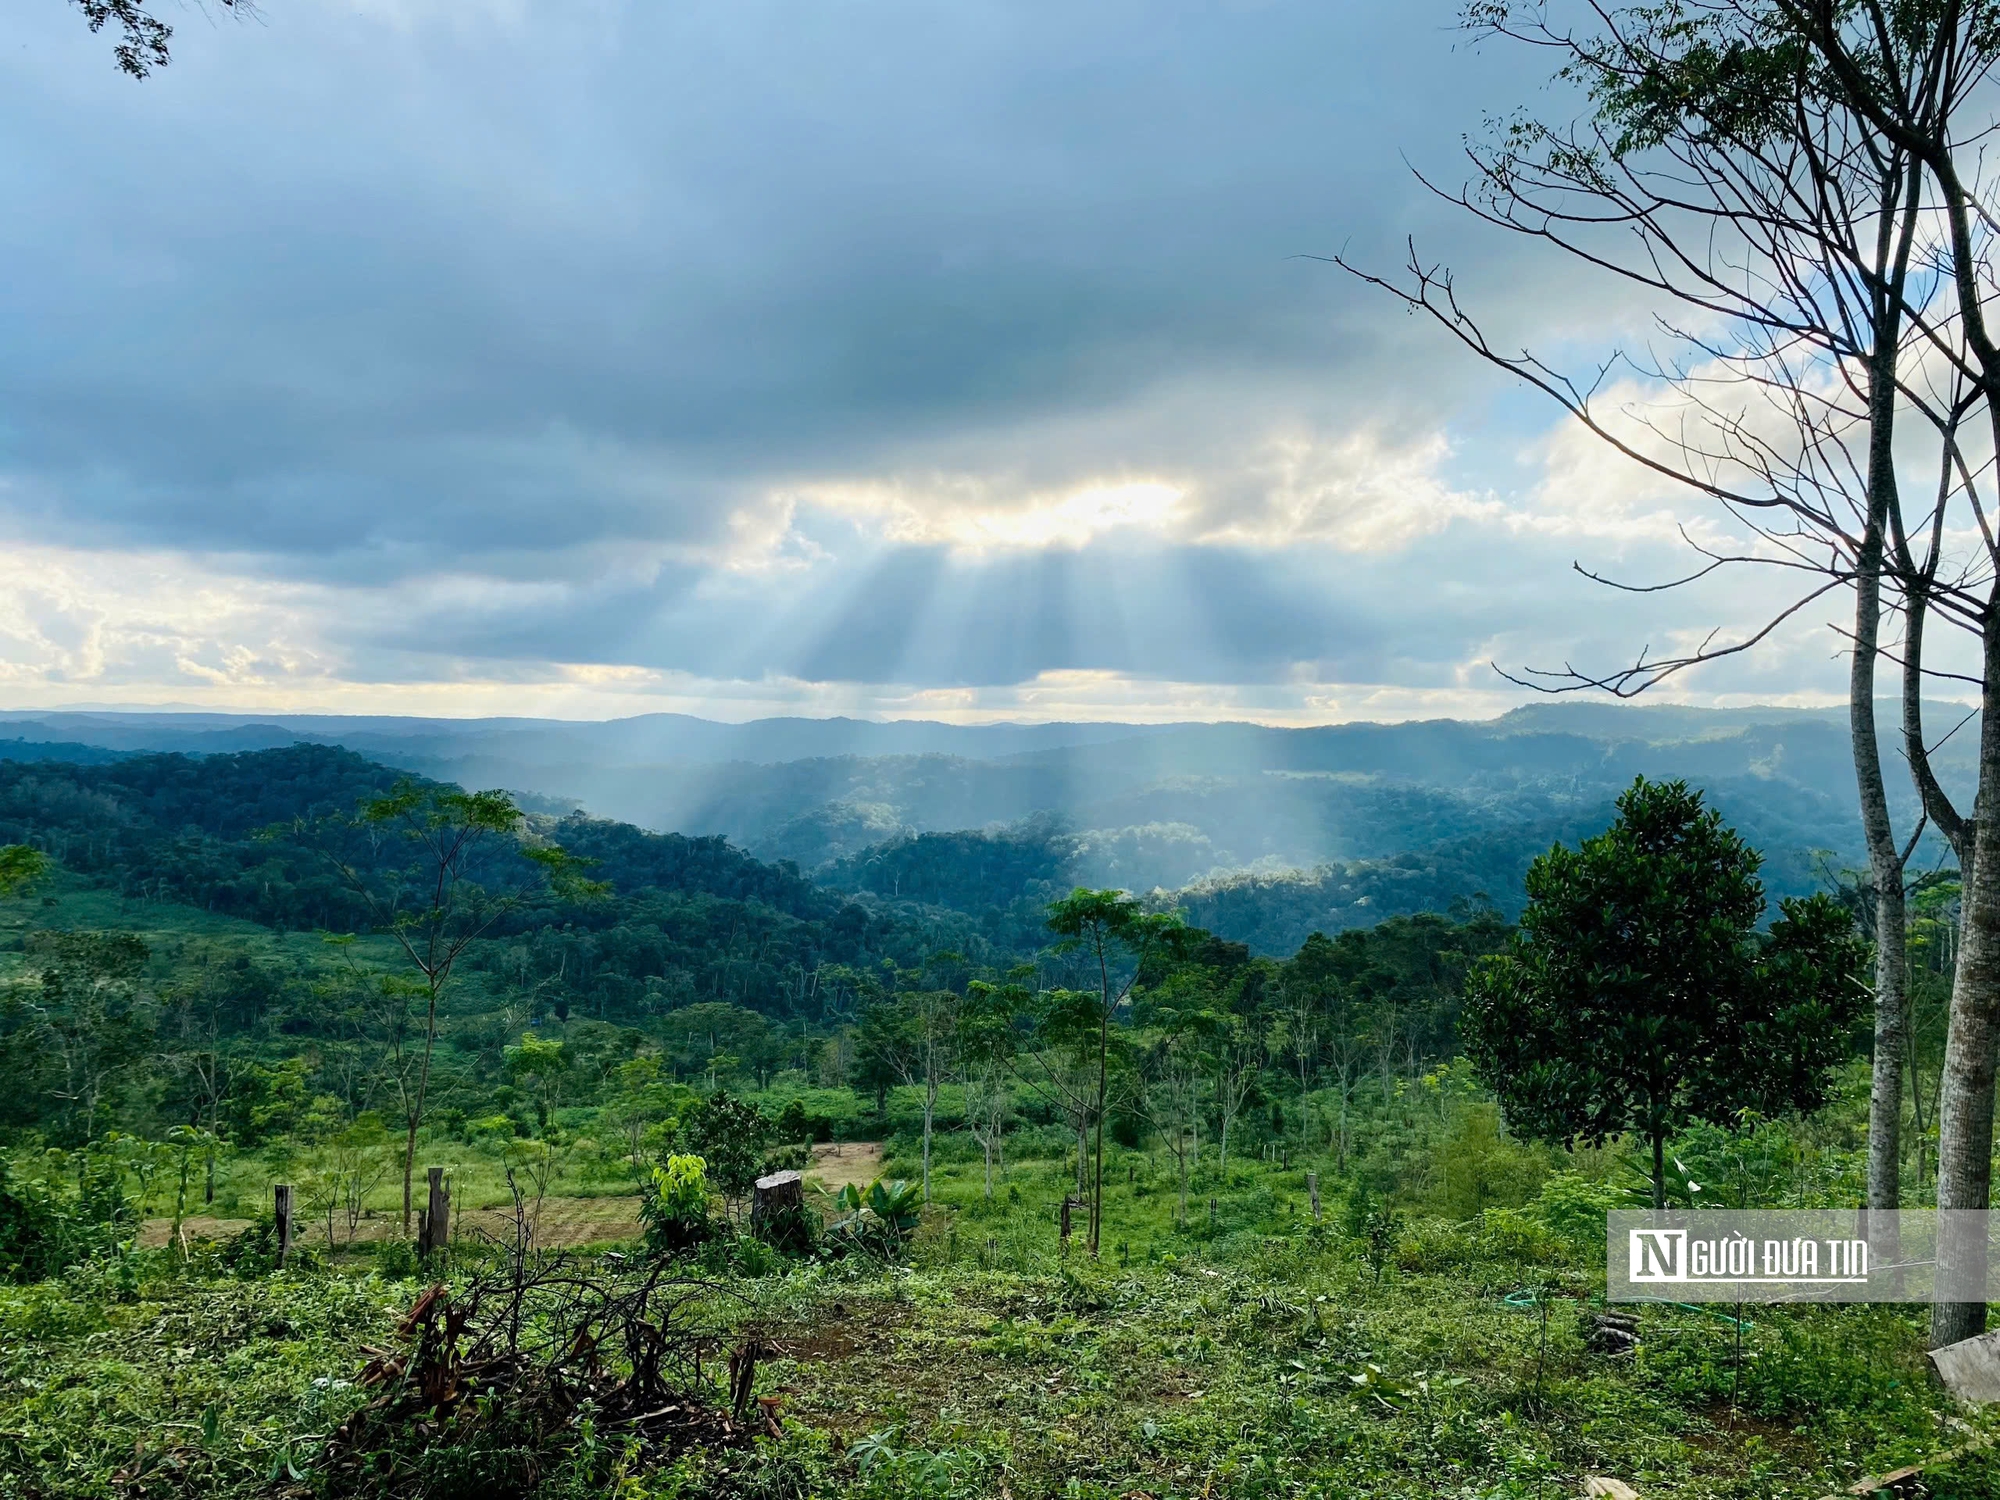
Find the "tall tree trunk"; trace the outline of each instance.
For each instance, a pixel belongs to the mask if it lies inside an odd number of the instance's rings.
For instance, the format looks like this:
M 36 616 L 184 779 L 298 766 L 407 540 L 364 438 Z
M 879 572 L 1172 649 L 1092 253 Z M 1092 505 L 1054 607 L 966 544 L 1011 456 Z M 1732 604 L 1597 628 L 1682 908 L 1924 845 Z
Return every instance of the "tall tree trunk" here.
M 402 1230 L 407 1235 L 410 1231 L 413 1211 L 412 1196 L 413 1168 L 419 1124 L 419 1115 L 413 1111 L 407 1115 L 406 1147 L 403 1159 L 402 1184 Z
M 1963 872 L 1961 940 L 1952 993 L 1940 1099 L 1937 1206 L 1939 1210 L 1986 1210 L 1989 1205 L 1995 1097 L 1995 1049 L 2000 1037 L 2000 881 L 1993 878 L 2000 869 L 2000 600 L 1990 600 L 1982 634 L 1983 660 L 1978 780 L 1971 840 L 1971 868 Z M 1976 1335 L 1986 1327 L 1986 1303 L 1982 1300 L 1934 1304 L 1930 1337 L 1934 1347 Z M 1944 1233 L 1939 1242 L 1940 1275 L 1948 1264 L 1983 1261 L 1984 1236 L 1976 1247 Z
M 1093 1259 L 1099 1256 L 1101 1239 L 1105 1116 L 1108 1104 L 1108 1038 L 1113 1003 L 1108 978 L 1108 969 L 1102 969 L 1103 983 L 1100 1017 L 1100 1040 L 1095 1102 L 1094 1155 L 1088 1222 L 1088 1250 Z
M 930 1202 L 932 1143 L 932 1129 L 937 1089 L 936 1081 L 927 1080 L 924 1106 L 922 1152 L 922 1190 L 924 1203 Z
M 1875 706 L 1875 678 L 1879 642 L 1886 487 L 1893 485 L 1893 456 L 1886 421 L 1877 421 L 1871 432 L 1871 488 L 1870 521 L 1857 564 L 1855 629 L 1850 678 L 1850 736 L 1875 904 L 1875 1010 L 1868 1141 L 1867 1202 L 1871 1211 L 1900 1208 L 1900 1167 L 1905 1027 L 1905 908 L 1902 861 L 1890 821 L 1878 739 Z
M 410 1233 L 412 1220 L 412 1184 L 418 1132 L 427 1110 L 428 1083 L 438 1031 L 438 1017 L 441 994 L 441 982 L 431 979 L 428 990 L 425 1038 L 414 1105 L 407 1118 L 406 1148 L 403 1166 L 402 1230 L 406 1234 Z

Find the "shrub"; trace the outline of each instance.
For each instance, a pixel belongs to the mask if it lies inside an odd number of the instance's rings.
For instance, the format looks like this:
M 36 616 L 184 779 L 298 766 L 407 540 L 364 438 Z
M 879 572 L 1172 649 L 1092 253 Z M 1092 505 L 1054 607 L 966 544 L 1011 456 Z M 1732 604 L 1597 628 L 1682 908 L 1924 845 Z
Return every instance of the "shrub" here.
M 698 1155 L 675 1154 L 652 1172 L 652 1192 L 643 1197 L 640 1206 L 647 1257 L 658 1261 L 685 1256 L 714 1236 L 708 1209 L 708 1186 L 705 1161 Z
M 916 1233 L 921 1217 L 921 1188 L 917 1184 L 900 1180 L 886 1183 L 878 1180 L 864 1192 L 856 1184 L 846 1184 L 834 1200 L 840 1216 L 830 1228 L 826 1243 L 833 1253 L 861 1252 L 889 1260 L 898 1258 Z
M 1547 1227 L 1551 1232 L 1575 1250 L 1581 1251 L 1604 1246 L 1607 1212 L 1629 1206 L 1616 1188 L 1589 1180 L 1575 1172 L 1563 1172 L 1549 1179 L 1524 1214 Z
M 747 1195 L 757 1177 L 772 1127 L 761 1111 L 721 1089 L 693 1105 L 681 1121 L 680 1134 L 686 1151 L 704 1162 L 707 1182 L 734 1204 Z
M 422 1267 L 414 1245 L 409 1240 L 393 1236 L 378 1243 L 375 1250 L 378 1273 L 388 1280 L 413 1280 L 420 1272 Z
M 784 1106 L 777 1117 L 774 1128 L 779 1139 L 786 1143 L 804 1143 L 812 1137 L 812 1125 L 802 1101 L 793 1099 Z
M 1404 1226 L 1394 1239 L 1394 1262 L 1405 1271 L 1432 1274 L 1456 1269 L 1477 1258 L 1478 1249 L 1473 1237 L 1458 1226 L 1440 1219 L 1425 1218 Z
M 791 1144 L 779 1146 L 765 1153 L 759 1164 L 757 1175 L 761 1177 L 779 1171 L 804 1171 L 810 1164 L 810 1151 L 804 1144 Z
M 66 1194 L 58 1186 L 19 1177 L 0 1160 L 0 1278 L 28 1283 L 53 1276 L 74 1265 L 122 1246 L 137 1226 L 137 1212 L 126 1191 L 118 1161 L 91 1150 L 69 1158 L 80 1167 L 78 1185 Z
M 1479 1222 L 1478 1239 L 1481 1254 L 1493 1260 L 1541 1266 L 1561 1263 L 1573 1258 L 1573 1245 L 1544 1223 L 1519 1209 L 1497 1208 L 1485 1211 Z
M 1520 1207 L 1529 1201 L 1549 1173 L 1543 1152 L 1526 1143 L 1501 1137 L 1499 1110 L 1487 1103 L 1465 1110 L 1451 1134 L 1433 1150 L 1436 1206 L 1449 1218 L 1468 1221 L 1491 1207 Z
M 34 1184 L 15 1181 L 0 1168 L 0 1276 L 19 1283 L 40 1280 L 61 1269 L 64 1218 L 47 1193 Z

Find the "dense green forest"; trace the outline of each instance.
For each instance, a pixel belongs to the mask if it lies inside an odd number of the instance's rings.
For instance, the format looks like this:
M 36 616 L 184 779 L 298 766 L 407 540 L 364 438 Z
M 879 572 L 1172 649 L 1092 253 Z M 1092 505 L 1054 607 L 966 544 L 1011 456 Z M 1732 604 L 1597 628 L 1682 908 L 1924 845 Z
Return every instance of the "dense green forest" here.
M 173 1123 L 201 1124 L 190 1079 L 212 1091 L 207 1114 L 244 1121 L 279 1072 L 355 1114 L 370 1106 L 380 1085 L 362 1056 L 388 1044 L 367 992 L 396 966 L 364 896 L 340 870 L 344 861 L 387 863 L 401 852 L 346 816 L 358 803 L 396 787 L 400 774 L 339 749 L 305 747 L 215 756 L 141 755 L 102 764 L 0 761 L 0 839 L 45 851 L 58 871 L 48 888 L 114 895 L 149 932 L 114 956 L 50 924 L 71 902 L 45 893 L 25 898 L 11 918 L 18 969 L 64 999 L 29 1005 L 17 987 L 6 1009 L 1 1119 L 71 1145 L 88 1122 L 154 1135 Z M 749 857 L 718 838 L 686 838 L 573 815 L 522 821 L 581 861 L 609 890 L 572 901 L 532 887 L 500 850 L 483 853 L 471 869 L 486 899 L 505 901 L 466 953 L 443 1033 L 451 1080 L 482 1096 L 504 1087 L 505 1051 L 522 1030 L 561 1030 L 574 1054 L 659 1052 L 669 1077 L 763 1085 L 782 1071 L 838 1091 L 855 1068 L 848 1036 L 866 1008 L 921 982 L 947 952 L 958 983 L 1030 964 L 1060 976 L 1040 914 L 1059 886 L 1061 836 L 1044 825 L 1018 833 L 934 836 L 892 845 L 855 873 L 856 899 Z M 1434 916 L 1403 919 L 1308 950 L 1327 975 L 1396 1011 L 1409 1070 L 1451 1050 L 1451 996 L 1466 955 L 1490 949 L 1501 924 L 1487 911 L 1466 927 Z M 1244 989 L 1241 1023 L 1260 1037 L 1278 1023 L 1270 1008 L 1301 961 L 1252 960 L 1247 948 L 1225 944 L 1217 975 Z M 76 1112 L 66 1055 L 28 1040 L 93 1031 L 89 1109 Z M 257 925 L 270 937 L 234 941 L 184 932 L 183 909 Z M 610 1074 L 600 1059 L 571 1085 L 571 1105 L 598 1104 Z
M 1295 730 L 1236 724 L 978 726 L 776 719 L 731 726 L 661 714 L 599 724 L 154 714 L 19 714 L 19 758 L 77 758 L 157 749 L 212 754 L 309 742 L 345 746 L 386 765 L 466 785 L 509 787 L 528 810 L 553 814 L 579 806 L 647 828 L 718 834 L 769 863 L 786 861 L 835 890 L 886 892 L 983 913 L 1034 883 L 1207 893 L 1206 922 L 1273 957 L 1294 951 L 1307 935 L 1486 896 L 1511 916 L 1528 862 L 1555 839 L 1573 840 L 1604 824 L 1616 795 L 1636 774 L 1686 776 L 1698 784 L 1766 855 L 1765 880 L 1780 895 L 1816 889 L 1823 867 L 1860 862 L 1859 831 L 1845 785 L 1852 772 L 1840 717 L 1819 710 L 1644 707 L 1567 703 L 1526 707 L 1492 721 L 1335 725 Z M 1938 746 L 1936 772 L 1953 789 L 1968 785 L 1967 732 Z M 1911 814 L 1903 788 L 1890 787 L 1899 817 Z M 1948 704 L 1931 706 L 1937 723 L 1957 722 Z M 1894 735 L 1895 708 L 1883 706 L 1884 735 Z M 981 868 L 1002 884 L 980 887 Z
M 1945 1412 L 1917 1376 L 1918 1324 L 1892 1309 L 1762 1312 L 1728 1355 L 1701 1312 L 1648 1311 L 1642 1352 L 1589 1308 L 1607 1209 L 1712 1186 L 1803 1203 L 1852 1203 L 1863 1166 L 1866 1038 L 1849 1001 L 1823 1011 L 1810 1066 L 1767 1044 L 1786 1089 L 1758 1084 L 1749 1051 L 1719 1088 L 1762 1108 L 1678 1117 L 1667 1182 L 1648 1176 L 1617 1119 L 1562 1141 L 1516 1130 L 1478 1061 L 1517 1040 L 1490 1022 L 1494 964 L 1523 964 L 1518 872 L 1494 896 L 1452 897 L 1423 857 L 1387 861 L 1414 911 L 1324 933 L 1286 879 L 1135 895 L 1072 885 L 1084 841 L 1050 817 L 985 831 L 897 836 L 809 877 L 712 837 L 667 835 L 424 780 L 329 745 L 201 755 L 127 753 L 0 761 L 0 1241 L 0 1484 L 21 1495 L 688 1495 L 1065 1495 L 1306 1493 L 1362 1478 L 1361 1494 L 1427 1496 L 1440 1465 L 1465 1477 L 1456 1494 L 1527 1496 L 1606 1465 L 1649 1476 L 1664 1494 L 1810 1497 L 1831 1477 L 1937 1451 Z M 1933 879 L 1917 901 L 1913 1188 L 1925 1177 L 1956 887 Z M 1753 850 L 1731 842 L 1742 891 L 1744 964 L 1800 921 L 1837 936 L 1866 904 L 1850 881 L 1817 906 L 1766 907 Z M 811 1189 L 796 1210 L 752 1210 L 755 1180 L 801 1168 Z M 578 1352 L 615 1336 L 656 1350 L 608 1365 Z M 448 1227 L 432 1231 L 425 1169 L 440 1173 Z M 191 1339 L 220 1362 L 178 1374 Z M 293 1217 L 280 1255 L 277 1184 Z

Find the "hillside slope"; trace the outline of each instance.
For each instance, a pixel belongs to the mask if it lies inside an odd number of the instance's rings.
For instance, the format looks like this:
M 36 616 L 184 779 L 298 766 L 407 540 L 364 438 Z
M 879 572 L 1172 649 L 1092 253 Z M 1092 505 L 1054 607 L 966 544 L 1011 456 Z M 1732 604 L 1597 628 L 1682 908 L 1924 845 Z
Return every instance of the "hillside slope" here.
M 1862 863 L 1844 718 L 1837 710 L 1714 710 L 1567 702 L 1536 705 L 1492 721 L 1355 724 L 1293 730 L 1243 724 L 979 726 L 794 719 L 727 725 L 663 714 L 603 724 L 125 714 L 12 715 L 15 756 L 100 758 L 166 745 L 198 753 L 300 738 L 345 745 L 375 761 L 474 786 L 508 786 L 541 811 L 588 807 L 604 858 L 664 869 L 722 837 L 769 869 L 790 862 L 834 892 L 987 916 L 1003 906 L 1074 883 L 1181 892 L 1226 935 L 1285 952 L 1316 926 L 1330 930 L 1484 895 L 1511 913 L 1527 861 L 1555 839 L 1571 840 L 1604 825 L 1614 796 L 1637 775 L 1684 777 L 1699 785 L 1767 858 L 1767 881 L 1778 895 L 1813 889 L 1825 872 Z M 761 873 L 759 899 L 803 918 L 819 898 L 803 880 Z M 1965 724 L 1938 752 L 1947 784 L 1968 785 L 1977 724 Z M 643 844 L 619 823 L 688 835 L 689 847 Z M 1962 711 L 1938 704 L 1931 719 L 1940 734 L 1960 722 Z M 1897 815 L 1907 823 L 1913 801 L 1892 776 Z

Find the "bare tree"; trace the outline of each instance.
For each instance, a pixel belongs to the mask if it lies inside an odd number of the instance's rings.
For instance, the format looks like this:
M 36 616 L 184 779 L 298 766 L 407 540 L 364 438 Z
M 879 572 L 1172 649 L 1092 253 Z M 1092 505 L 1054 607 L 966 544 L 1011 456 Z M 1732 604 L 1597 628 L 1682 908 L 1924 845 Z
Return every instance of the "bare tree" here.
M 329 1251 L 352 1246 L 366 1212 L 367 1197 L 390 1176 L 394 1160 L 387 1133 L 375 1116 L 366 1116 L 337 1130 L 308 1155 L 307 1204 L 324 1215 Z
M 984 1193 L 989 1200 L 993 1197 L 996 1165 L 1004 1176 L 1004 1141 L 1013 1110 L 1012 1062 L 1016 1049 L 1015 1020 L 1024 991 L 975 980 L 968 983 L 965 1003 L 959 1013 L 958 1055 L 962 1074 L 967 1127 L 984 1154 Z
M 378 930 L 390 934 L 413 974 L 403 981 L 384 978 L 382 995 L 397 1004 L 386 1047 L 401 1104 L 405 1131 L 402 1228 L 412 1229 L 414 1165 L 419 1132 L 431 1109 L 433 1065 L 445 999 L 461 958 L 501 917 L 519 903 L 519 893 L 492 894 L 479 883 L 482 855 L 501 842 L 534 863 L 555 893 L 580 900 L 604 894 L 605 886 L 581 878 L 580 864 L 554 845 L 530 843 L 524 818 L 507 793 L 496 791 L 466 793 L 454 787 L 404 780 L 385 795 L 366 801 L 355 818 L 341 820 L 333 832 L 366 834 L 366 857 L 340 846 L 323 850 L 328 860 L 366 906 Z M 422 1018 L 412 1036 L 404 1001 L 413 1001 Z M 391 857 L 401 849 L 408 862 Z
M 55 1078 L 49 1092 L 61 1107 L 64 1133 L 81 1143 L 95 1140 L 112 1086 L 144 1058 L 146 1034 L 152 1029 L 143 1013 L 143 977 L 149 951 L 137 936 L 124 933 L 42 932 L 28 934 L 24 944 L 30 976 L 16 990 L 32 1023 L 31 1031 L 51 1063 Z
M 1140 1107 L 1176 1162 L 1178 1179 L 1178 1222 L 1186 1224 L 1192 1171 L 1199 1161 L 1202 1097 L 1205 1069 L 1198 1029 L 1188 1026 L 1169 1026 L 1146 1055 L 1144 1083 L 1137 1096 Z
M 1509 674 L 1549 691 L 1598 688 L 1629 697 L 1695 666 L 1750 650 L 1826 596 L 1850 591 L 1849 724 L 1878 928 L 1868 1200 L 1881 1208 L 1899 1205 L 1905 999 L 1905 871 L 1924 824 L 1900 842 L 1891 824 L 1875 715 L 1886 585 L 1906 589 L 1896 442 L 1899 415 L 1915 411 L 1936 434 L 1949 433 L 1962 407 L 1954 389 L 1930 386 L 1924 364 L 1955 339 L 1927 269 L 1925 169 L 1917 151 L 1847 102 L 1777 5 L 1760 0 L 1588 9 L 1596 24 L 1585 34 L 1558 29 L 1534 0 L 1482 0 L 1467 13 L 1474 30 L 1552 49 L 1566 78 L 1589 91 L 1590 113 L 1569 128 L 1516 120 L 1473 156 L 1475 184 L 1453 198 L 1486 222 L 1549 244 L 1691 318 L 1689 326 L 1659 318 L 1671 357 L 1617 355 L 1581 381 L 1495 343 L 1460 303 L 1450 273 L 1411 255 L 1402 280 L 1356 272 L 1433 318 L 1476 354 L 1548 394 L 1588 430 L 1646 470 L 1718 503 L 1749 535 L 1740 549 L 1703 547 L 1690 577 L 1636 590 L 1655 593 L 1746 563 L 1790 574 L 1798 588 L 1761 624 L 1729 639 L 1714 631 L 1693 651 L 1658 659 L 1645 650 L 1625 668 Z M 1918 58 L 1905 58 L 1902 85 L 1933 97 L 1945 83 Z M 1657 394 L 1645 411 L 1612 398 L 1621 373 Z
M 1095 1079 L 1088 1120 L 1094 1131 L 1089 1192 L 1088 1248 L 1093 1258 L 1100 1254 L 1103 1198 L 1104 1128 L 1110 1093 L 1113 1024 L 1130 1000 L 1151 955 L 1172 950 L 1185 929 L 1178 914 L 1146 913 L 1135 899 L 1118 891 L 1093 891 L 1081 888 L 1049 907 L 1047 927 L 1059 937 L 1053 950 L 1083 958 L 1095 971 L 1096 991 L 1069 992 L 1084 1009 L 1071 1020 L 1081 1022 L 1084 1033 L 1095 1032 Z
M 1223 1016 L 1211 1030 L 1207 1058 L 1213 1081 L 1213 1092 L 1220 1123 L 1218 1171 L 1226 1174 L 1230 1134 L 1248 1099 L 1259 1071 L 1259 1050 L 1236 1016 Z
M 204 1202 L 212 1205 L 215 1195 L 215 1171 L 220 1132 L 220 1107 L 228 1093 L 230 1080 L 228 1063 L 220 1046 L 220 1018 L 212 961 L 201 963 L 194 977 L 176 987 L 165 997 L 172 1017 L 174 1047 L 161 1059 L 166 1067 L 187 1078 L 194 1118 L 185 1123 L 202 1128 L 205 1162 Z
M 1004 1149 L 1006 1132 L 1012 1117 L 1012 1099 L 1009 1075 L 1003 1062 L 993 1059 L 976 1061 L 966 1072 L 964 1085 L 967 1129 L 982 1150 L 984 1161 L 984 1196 L 990 1200 L 994 1194 L 996 1170 L 1005 1177 Z
M 1844 106 L 1918 163 L 1938 198 L 1954 317 L 1950 336 L 1935 337 L 1930 346 L 1976 397 L 1987 419 L 1984 449 L 1989 459 L 2000 439 L 2000 348 L 1987 324 L 1986 307 L 1996 288 L 1991 263 L 1995 218 L 1980 165 L 1994 122 L 1974 106 L 2000 55 L 2000 8 L 1986 0 L 1946 0 L 1927 6 L 1839 5 L 1827 0 L 1771 0 L 1771 6 L 1804 44 Z M 1907 680 L 1924 672 L 1921 645 L 1924 616 L 1934 609 L 1976 635 L 1979 643 L 1980 737 L 1973 817 L 1966 818 L 1946 798 L 1929 766 L 1917 692 L 1906 690 L 1905 739 L 1925 809 L 1958 849 L 1963 881 L 1962 929 L 1952 991 L 1939 1110 L 1938 1208 L 1980 1211 L 1990 1206 L 1996 1060 L 2000 1042 L 2000 821 L 1990 810 L 2000 806 L 2000 552 L 1980 485 L 1988 467 L 1960 445 L 1954 422 L 1946 427 L 1946 485 L 1956 478 L 1977 522 L 1981 545 L 1973 561 L 1948 579 L 1939 574 L 1941 518 L 1933 530 L 1929 557 L 1901 556 L 1911 615 L 1905 650 Z M 1939 1345 L 1977 1334 L 1986 1324 L 1984 1300 L 1934 1305 L 1930 1339 Z M 1939 1247 L 1941 1267 L 1964 1258 L 1983 1265 L 1984 1248 L 1945 1237 Z
M 920 1089 L 923 1102 L 922 1131 L 922 1188 L 925 1202 L 929 1201 L 935 1112 L 940 1090 L 957 1068 L 963 997 L 949 989 L 911 992 L 897 996 L 890 1006 L 889 1024 L 882 1030 L 884 1060 L 904 1084 Z

